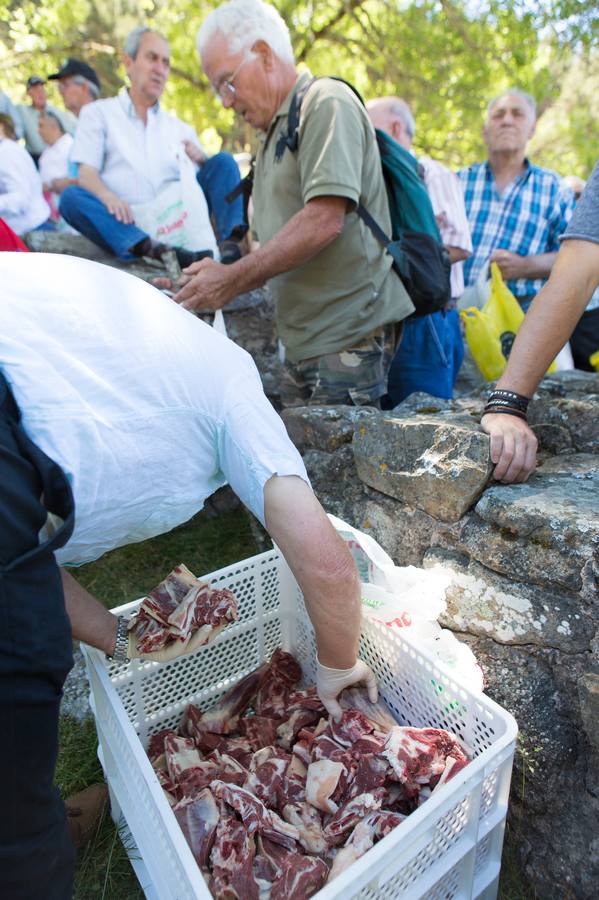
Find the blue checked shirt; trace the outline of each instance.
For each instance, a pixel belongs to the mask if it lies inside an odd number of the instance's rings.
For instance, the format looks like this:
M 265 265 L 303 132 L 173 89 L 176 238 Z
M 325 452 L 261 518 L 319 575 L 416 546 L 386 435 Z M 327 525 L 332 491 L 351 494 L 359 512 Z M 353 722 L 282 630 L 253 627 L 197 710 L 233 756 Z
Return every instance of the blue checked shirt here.
M 559 236 L 564 232 L 573 212 L 575 203 L 574 196 L 570 189 L 562 186 L 557 173 L 536 166 L 526 160 L 524 173 L 520 175 L 499 196 L 491 168 L 487 162 L 474 164 L 458 172 L 463 187 L 466 210 L 472 235 L 473 253 L 464 263 L 464 279 L 467 286 L 475 284 L 494 250 L 503 249 L 525 256 L 559 251 Z M 517 298 L 537 294 L 547 279 L 516 279 L 508 282 L 508 287 Z

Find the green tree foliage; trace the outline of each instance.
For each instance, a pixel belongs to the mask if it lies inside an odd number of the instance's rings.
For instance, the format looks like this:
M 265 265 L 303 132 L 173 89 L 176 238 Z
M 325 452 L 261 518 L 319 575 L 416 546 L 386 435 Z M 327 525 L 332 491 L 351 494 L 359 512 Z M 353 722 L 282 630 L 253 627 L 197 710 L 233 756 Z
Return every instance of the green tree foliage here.
M 298 61 L 317 74 L 338 74 L 352 81 L 366 98 L 398 93 L 411 103 L 417 120 L 416 148 L 456 167 L 485 155 L 480 131 L 489 99 L 508 87 L 516 84 L 536 96 L 541 114 L 535 148 L 537 162 L 587 176 L 598 154 L 596 87 L 599 83 L 599 60 L 593 48 L 597 38 L 595 0 L 549 0 L 545 2 L 493 0 L 278 0 L 277 5 L 289 26 Z M 131 0 L 0 0 L 0 85 L 16 102 L 22 101 L 25 78 L 33 72 L 48 74 L 69 54 L 84 58 L 96 67 L 103 80 L 104 95 L 112 94 L 125 82 L 120 49 L 130 28 L 146 22 L 164 33 L 171 43 L 173 69 L 163 103 L 197 128 L 204 142 L 214 151 L 222 144 L 232 150 L 251 149 L 256 140 L 251 130 L 218 103 L 200 69 L 194 47 L 196 31 L 204 16 L 217 4 L 201 0 Z M 582 87 L 570 72 L 583 75 Z

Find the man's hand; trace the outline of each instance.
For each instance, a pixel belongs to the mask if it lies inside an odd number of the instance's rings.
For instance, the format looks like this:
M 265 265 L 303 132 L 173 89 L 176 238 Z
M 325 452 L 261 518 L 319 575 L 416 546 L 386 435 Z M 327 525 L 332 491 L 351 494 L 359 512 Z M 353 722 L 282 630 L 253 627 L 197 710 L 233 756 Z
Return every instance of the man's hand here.
M 120 222 L 127 224 L 133 224 L 135 220 L 132 209 L 128 203 L 120 198 L 115 194 L 111 192 L 107 192 L 100 198 L 111 214 Z
M 184 140 L 183 145 L 186 153 L 191 160 L 199 166 L 206 162 L 207 156 L 202 149 L 189 140 Z
M 49 185 L 49 189 L 55 193 L 60 194 L 69 186 L 78 184 L 77 179 L 66 177 L 62 178 L 56 178 L 51 181 Z
M 187 310 L 215 310 L 220 309 L 236 296 L 237 292 L 235 281 L 235 265 L 226 266 L 211 259 L 203 259 L 184 269 L 180 282 L 182 286 L 172 298 Z
M 526 263 L 527 257 L 502 249 L 500 250 L 495 250 L 490 257 L 490 261 L 497 263 L 501 272 L 502 276 L 505 281 L 526 277 L 527 268 Z
M 369 699 L 372 703 L 376 703 L 378 698 L 378 691 L 375 677 L 372 671 L 362 660 L 358 659 L 353 667 L 349 669 L 334 669 L 323 666 L 317 659 L 317 674 L 316 679 L 317 693 L 328 712 L 336 721 L 342 716 L 342 709 L 337 699 L 342 690 L 352 685 L 364 683 L 367 688 Z
M 492 462 L 496 463 L 493 478 L 504 483 L 525 482 L 534 469 L 536 464 L 537 439 L 525 420 L 509 415 L 488 413 L 482 417 L 481 423 L 483 428 L 490 436 L 490 453 Z

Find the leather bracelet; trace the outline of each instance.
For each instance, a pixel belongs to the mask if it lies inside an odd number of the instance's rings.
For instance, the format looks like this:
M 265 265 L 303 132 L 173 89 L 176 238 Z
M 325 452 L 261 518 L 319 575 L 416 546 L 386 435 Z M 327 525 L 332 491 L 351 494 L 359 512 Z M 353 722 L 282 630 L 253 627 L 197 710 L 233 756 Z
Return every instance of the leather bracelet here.
M 112 655 L 106 655 L 107 660 L 116 662 L 129 663 L 131 659 L 127 656 L 128 646 L 128 624 L 126 619 L 122 616 L 117 616 L 117 631 L 115 647 Z
M 506 402 L 512 406 L 526 412 L 527 409 L 530 402 L 530 398 L 512 391 L 501 389 L 495 389 L 489 394 L 488 402 L 493 401 L 500 401 L 504 403 Z
M 527 416 L 524 411 L 511 407 L 487 405 L 483 411 L 483 416 L 487 414 L 506 414 L 514 416 L 526 421 L 527 421 Z

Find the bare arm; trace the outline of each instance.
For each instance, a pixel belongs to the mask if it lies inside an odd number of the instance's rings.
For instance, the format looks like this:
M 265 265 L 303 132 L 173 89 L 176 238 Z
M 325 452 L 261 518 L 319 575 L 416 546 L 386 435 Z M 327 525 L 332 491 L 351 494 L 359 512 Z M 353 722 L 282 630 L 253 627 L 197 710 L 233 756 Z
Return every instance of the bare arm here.
M 78 182 L 81 187 L 98 197 L 107 208 L 110 213 L 119 221 L 128 224 L 134 223 L 134 218 L 133 213 L 128 203 L 120 198 L 107 188 L 100 176 L 99 172 L 95 167 L 82 163 L 79 168 L 78 178 Z
M 185 269 L 185 274 L 189 277 L 174 299 L 188 309 L 220 309 L 239 294 L 261 286 L 269 279 L 283 272 L 289 271 L 307 262 L 340 235 L 343 229 L 347 200 L 339 197 L 319 197 L 310 201 L 284 225 L 277 234 L 263 246 L 234 264 L 225 266 L 210 260 L 203 260 Z
M 533 302 L 518 333 L 505 371 L 496 387 L 531 397 L 550 364 L 572 333 L 599 281 L 599 244 L 581 240 L 568 240 L 563 243 L 550 278 Z M 487 414 L 482 419 L 483 428 L 491 435 L 491 458 L 496 465 L 494 477 L 505 482 L 524 481 L 534 468 L 537 442 L 531 430 L 523 420 L 503 414 Z
M 285 557 L 303 592 L 308 613 L 315 629 L 319 661 L 329 668 L 348 669 L 356 663 L 361 619 L 360 586 L 357 572 L 351 555 L 345 544 L 335 531 L 308 485 L 298 476 L 274 477 L 265 486 L 265 517 L 267 529 Z
M 61 574 L 65 599 L 65 605 L 72 627 L 73 637 L 101 650 L 109 655 L 113 653 L 116 640 L 117 618 L 112 614 L 79 584 L 65 569 L 61 567 Z
M 553 252 L 534 255 L 524 256 L 505 250 L 495 250 L 491 256 L 491 261 L 497 262 L 504 280 L 511 280 L 523 278 L 530 279 L 548 278 L 551 273 L 554 264 L 557 258 L 557 252 Z
M 471 254 L 470 252 L 462 248 L 454 246 L 444 245 L 449 255 L 451 264 L 462 261 L 466 260 Z
M 60 194 L 69 186 L 79 184 L 78 179 L 74 178 L 65 177 L 63 178 L 56 178 L 51 181 L 49 185 L 49 189 L 55 193 Z

